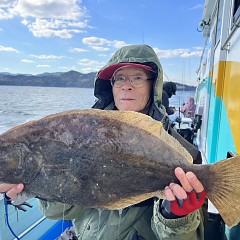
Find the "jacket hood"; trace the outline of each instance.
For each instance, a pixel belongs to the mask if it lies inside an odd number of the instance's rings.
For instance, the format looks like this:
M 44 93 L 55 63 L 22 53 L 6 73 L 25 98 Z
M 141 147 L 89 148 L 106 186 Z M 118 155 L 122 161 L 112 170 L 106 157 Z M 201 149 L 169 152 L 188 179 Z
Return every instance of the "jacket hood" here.
M 156 73 L 156 79 L 154 83 L 153 90 L 153 101 L 155 106 L 160 108 L 162 95 L 163 78 L 163 74 L 162 67 L 158 58 L 155 52 L 150 46 L 146 45 L 129 45 L 122 48 L 115 52 L 115 53 L 109 61 L 97 74 L 95 80 L 94 92 L 94 96 L 98 99 L 96 103 L 93 107 L 103 109 L 113 102 L 112 86 L 111 85 L 110 80 L 105 80 L 100 78 L 99 75 L 100 72 L 107 67 L 120 63 L 138 63 L 146 65 L 151 67 Z
M 176 95 L 176 92 L 177 88 L 175 83 L 173 82 L 164 82 L 163 85 L 163 91 L 164 89 L 167 93 L 170 98 L 172 95 Z

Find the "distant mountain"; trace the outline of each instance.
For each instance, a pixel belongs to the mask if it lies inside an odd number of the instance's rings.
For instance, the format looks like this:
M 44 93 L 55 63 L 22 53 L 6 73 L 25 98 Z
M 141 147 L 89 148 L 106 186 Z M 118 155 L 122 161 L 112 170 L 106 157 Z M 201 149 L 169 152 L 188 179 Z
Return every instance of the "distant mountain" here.
M 13 76 L 22 75 L 22 74 L 17 73 L 15 74 L 7 72 L 0 72 L 0 77 L 8 75 L 9 76 Z M 29 76 L 31 76 L 31 74 L 24 74 L 24 75 Z
M 93 88 L 94 86 L 94 80 L 96 73 L 92 72 L 92 73 L 85 74 L 75 71 L 67 71 L 69 72 L 59 73 L 45 73 L 37 75 L 33 75 L 21 74 L 13 75 L 9 73 L 0 73 L 0 85 L 24 86 L 34 86 L 55 87 L 72 87 L 89 88 Z
M 63 73 L 64 72 L 55 72 L 53 73 L 46 72 L 42 73 L 35 76 L 44 76 L 55 75 L 59 75 Z
M 54 87 L 69 87 L 90 88 L 94 88 L 94 80 L 97 72 L 95 72 L 84 74 L 73 70 L 66 72 L 44 73 L 36 75 L 24 74 L 13 74 L 5 72 L 0 73 L 0 85 L 23 86 L 33 86 Z M 184 84 L 176 83 L 178 90 L 195 91 L 195 86 L 189 86 Z
M 178 90 L 182 91 L 180 90 L 185 91 L 195 91 L 196 87 L 195 86 L 191 86 L 184 84 L 182 84 L 175 82 L 177 87 L 177 91 Z

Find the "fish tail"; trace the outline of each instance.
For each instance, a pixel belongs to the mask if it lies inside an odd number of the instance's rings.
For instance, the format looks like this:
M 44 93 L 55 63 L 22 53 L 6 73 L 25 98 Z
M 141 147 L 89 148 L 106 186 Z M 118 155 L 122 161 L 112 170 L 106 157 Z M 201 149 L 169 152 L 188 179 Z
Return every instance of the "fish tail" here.
M 211 165 L 213 175 L 213 179 L 211 189 L 207 194 L 208 199 L 210 200 L 217 209 L 225 222 L 230 228 L 240 222 L 240 157 L 238 156 L 234 157 L 224 160 L 220 161 Z

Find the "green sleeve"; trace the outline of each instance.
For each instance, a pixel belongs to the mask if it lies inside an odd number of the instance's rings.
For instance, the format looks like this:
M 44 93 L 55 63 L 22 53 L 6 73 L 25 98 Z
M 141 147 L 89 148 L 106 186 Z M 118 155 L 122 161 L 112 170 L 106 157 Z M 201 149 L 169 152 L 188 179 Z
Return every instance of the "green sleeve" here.
M 162 216 L 159 210 L 160 201 L 158 200 L 159 201 L 155 201 L 154 205 L 152 221 L 152 229 L 157 237 L 162 240 L 204 240 L 204 234 L 203 221 L 202 216 L 199 210 L 187 215 L 187 216 L 175 219 L 167 219 Z
M 67 204 L 56 202 L 52 202 L 41 200 L 39 200 L 39 205 L 41 210 L 46 217 L 50 219 L 60 219 L 69 220 L 73 219 L 80 214 L 82 208 L 78 206 L 79 207 L 77 207 Z

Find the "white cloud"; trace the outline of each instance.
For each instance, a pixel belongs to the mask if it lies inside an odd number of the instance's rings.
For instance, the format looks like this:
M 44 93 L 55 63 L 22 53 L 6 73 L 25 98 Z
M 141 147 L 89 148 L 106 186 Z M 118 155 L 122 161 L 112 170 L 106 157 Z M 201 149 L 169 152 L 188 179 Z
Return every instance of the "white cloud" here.
M 192 48 L 198 51 L 202 51 L 203 49 L 203 47 L 194 47 Z
M 109 48 L 98 46 L 90 46 L 92 49 L 100 52 L 108 51 L 109 49 Z
M 24 19 L 20 22 L 24 25 L 27 25 L 31 23 L 25 19 Z
M 100 57 L 107 57 L 107 55 L 105 54 L 101 54 L 103 53 L 97 55 Z
M 87 52 L 90 51 L 85 49 L 79 48 L 73 48 L 69 51 L 74 52 L 79 52 L 79 53 L 83 52 Z
M 119 41 L 116 40 L 112 41 L 112 46 L 114 46 L 116 48 L 120 48 L 126 45 L 128 45 L 123 41 Z
M 82 60 L 79 60 L 78 64 L 82 66 L 101 66 L 97 68 L 99 68 L 103 66 L 104 64 L 105 66 L 105 62 L 101 62 L 94 60 L 84 59 L 80 59 Z
M 191 51 L 188 49 L 175 49 L 161 50 L 157 48 L 154 48 L 154 49 L 156 53 L 159 58 L 170 58 L 181 57 L 185 58 L 195 56 L 201 56 L 202 51 Z
M 72 38 L 74 32 L 75 33 L 81 33 L 86 32 L 85 30 L 73 28 L 70 28 L 70 26 L 74 26 L 74 24 L 70 22 L 56 19 L 52 19 L 48 20 L 44 19 L 39 19 L 39 18 L 34 21 L 30 22 L 25 19 L 21 21 L 21 23 L 27 26 L 30 32 L 32 32 L 35 37 L 44 37 L 48 38 L 54 36 L 62 38 Z M 82 26 L 78 28 L 82 28 L 83 26 L 87 26 L 86 23 L 76 23 L 76 25 Z
M 86 37 L 88 38 L 83 38 L 82 41 L 84 44 L 92 46 L 95 45 L 99 46 L 106 45 L 107 45 L 111 42 L 108 40 L 103 38 L 93 37 Z
M 30 32 L 32 32 L 34 36 L 39 37 L 51 37 L 55 36 L 61 38 L 71 38 L 74 33 L 80 33 L 84 32 L 84 29 L 88 28 L 88 17 L 86 8 L 82 6 L 80 1 L 76 0 L 17 0 L 9 2 L 5 0 L 0 6 L 0 19 L 9 19 L 14 17 L 18 17 L 22 18 L 21 23 L 27 26 Z
M 0 3 L 0 20 L 4 20 L 13 18 L 14 17 L 14 13 L 13 15 L 12 11 L 15 0 L 1 0 Z
M 83 21 L 81 22 L 68 22 L 68 26 L 71 27 L 86 28 L 91 27 L 89 26 L 88 25 L 87 21 Z
M 200 51 L 192 51 L 190 52 L 186 52 L 181 54 L 181 57 L 186 58 L 196 56 L 201 56 L 202 52 Z
M 36 18 L 48 18 L 55 19 L 74 20 L 78 20 L 78 19 L 86 16 L 86 8 L 80 6 L 77 0 L 33 0 L 18 0 L 16 5 L 15 6 L 13 11 L 23 18 L 29 17 Z
M 8 10 L 2 9 L 0 7 L 0 20 L 5 20 L 10 19 L 14 17 Z
M 69 67 L 59 66 L 58 69 L 64 70 L 69 69 Z
M 21 62 L 28 63 L 34 63 L 34 61 L 25 59 L 22 59 Z
M 14 4 L 15 0 L 1 0 L 0 3 L 0 8 L 3 8 L 10 7 Z
M 3 28 L 0 28 L 0 31 L 3 31 Z
M 52 20 L 40 19 L 36 19 L 36 21 L 28 24 L 27 22 L 27 26 L 28 26 L 30 32 L 32 32 L 35 37 L 45 37 L 47 38 L 55 36 L 57 37 L 64 38 L 72 38 L 74 32 L 75 33 L 81 33 L 85 31 L 78 29 L 70 29 L 66 21 L 59 20 L 55 20 L 51 19 Z
M 202 4 L 198 4 L 189 9 L 192 10 L 199 9 L 203 9 L 204 5 Z
M 60 59 L 65 57 L 63 56 L 49 55 L 30 55 L 33 57 L 41 59 Z
M 85 59 L 81 59 L 78 63 L 81 67 L 80 71 L 83 73 L 96 72 L 100 70 L 98 69 L 100 69 L 107 63 L 103 62 L 100 62 L 95 60 Z
M 93 49 L 97 51 L 105 51 L 109 50 L 109 47 L 120 48 L 126 45 L 127 45 L 124 41 L 120 41 L 116 40 L 111 41 L 103 38 L 93 37 L 82 38 L 82 42 L 87 45 Z
M 37 65 L 37 68 L 49 68 L 51 66 L 49 65 Z
M 19 51 L 18 50 L 11 47 L 7 47 L 0 45 L 0 52 L 12 52 L 19 53 Z

